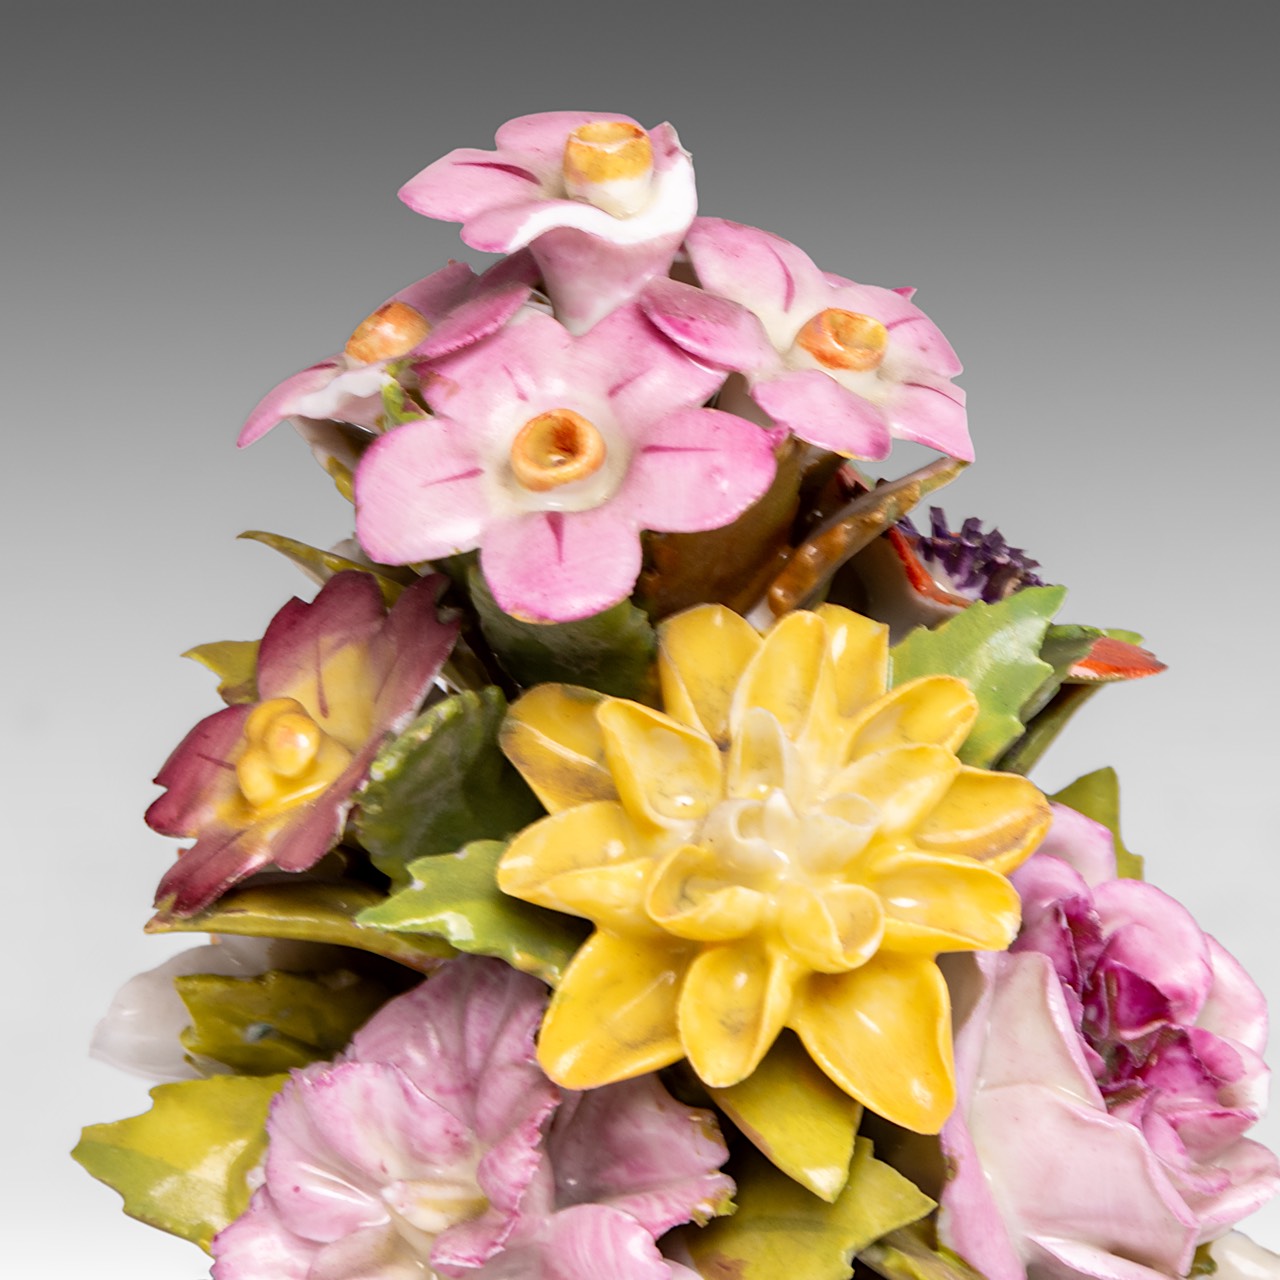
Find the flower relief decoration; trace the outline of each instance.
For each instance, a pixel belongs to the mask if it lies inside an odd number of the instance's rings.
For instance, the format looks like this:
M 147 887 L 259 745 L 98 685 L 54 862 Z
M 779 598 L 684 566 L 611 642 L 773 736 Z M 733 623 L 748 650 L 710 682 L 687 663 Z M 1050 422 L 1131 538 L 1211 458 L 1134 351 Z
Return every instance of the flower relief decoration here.
M 260 529 L 244 536 L 281 553 L 317 585 L 312 599 L 285 602 L 257 639 L 202 642 L 188 652 L 216 676 L 222 704 L 188 731 L 161 769 L 147 823 L 184 844 L 159 870 L 152 931 L 210 937 L 125 985 L 94 1037 L 96 1054 L 155 1081 L 150 1111 L 85 1129 L 74 1156 L 122 1197 L 126 1213 L 204 1248 L 215 1280 L 847 1280 L 1028 1280 L 1280 1277 L 1280 1261 L 1234 1228 L 1280 1188 L 1278 1160 L 1249 1134 L 1266 1107 L 1266 1005 L 1244 968 L 1160 888 L 1120 839 L 1117 778 L 1103 766 L 1050 797 L 1030 778 L 1043 754 L 1092 696 L 1163 669 L 1137 632 L 1058 619 L 1067 592 L 992 526 L 917 508 L 974 458 L 957 356 L 909 289 L 854 283 L 775 233 L 698 212 L 693 167 L 674 130 L 611 113 L 553 111 L 508 121 L 491 150 L 452 150 L 402 187 L 412 211 L 459 223 L 467 246 L 499 256 L 482 272 L 454 261 L 392 295 L 330 356 L 270 390 L 240 429 L 241 446 L 289 420 L 352 508 L 328 550 Z M 909 471 L 892 464 L 897 439 L 937 454 Z

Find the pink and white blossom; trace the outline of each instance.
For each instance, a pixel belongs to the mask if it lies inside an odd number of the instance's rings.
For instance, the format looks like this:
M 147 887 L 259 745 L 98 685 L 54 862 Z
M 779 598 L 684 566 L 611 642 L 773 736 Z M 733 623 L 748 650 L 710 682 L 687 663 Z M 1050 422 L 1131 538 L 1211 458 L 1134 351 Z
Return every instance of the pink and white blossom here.
M 417 212 L 433 218 L 462 223 L 461 238 L 476 249 L 504 254 L 528 245 L 537 263 L 558 318 L 573 332 L 584 332 L 616 307 L 632 299 L 646 280 L 666 274 L 697 209 L 693 167 L 673 128 L 665 123 L 647 131 L 628 116 L 609 113 L 555 111 L 525 116 L 507 122 L 497 131 L 495 151 L 458 148 L 426 168 L 402 188 L 400 198 Z
M 330 578 L 310 605 L 294 597 L 275 615 L 261 640 L 256 668 L 257 702 L 229 706 L 200 721 L 175 749 L 155 779 L 166 791 L 147 809 L 146 822 L 160 834 L 196 839 L 161 879 L 156 905 L 178 916 L 199 912 L 235 883 L 268 866 L 291 872 L 311 868 L 340 838 L 357 789 L 387 735 L 403 729 L 418 710 L 452 648 L 459 623 L 440 621 L 435 604 L 444 581 L 438 577 L 422 579 L 406 589 L 388 613 L 373 577 L 349 569 Z
M 484 343 L 435 363 L 424 393 L 435 416 L 402 425 L 372 443 L 355 475 L 358 538 L 368 554 L 384 564 L 413 563 L 480 548 L 480 565 L 499 605 L 508 613 L 538 621 L 566 621 L 599 612 L 629 595 L 641 570 L 640 530 L 698 532 L 726 525 L 766 491 L 775 474 L 775 435 L 735 415 L 701 407 L 722 382 L 722 374 L 690 359 L 649 324 L 634 305 L 617 309 L 585 335 L 574 336 L 553 318 L 529 309 Z
M 268 1122 L 269 1146 L 250 1208 L 214 1239 L 214 1280 L 314 1280 L 424 1280 L 435 1275 L 458 1280 L 599 1280 L 675 1280 L 689 1273 L 663 1257 L 654 1241 L 672 1226 L 722 1212 L 734 1185 L 719 1169 L 727 1153 L 709 1114 L 676 1103 L 652 1076 L 583 1096 L 562 1093 L 538 1068 L 533 1041 L 547 1000 L 543 985 L 497 961 L 467 957 L 449 962 L 419 987 L 389 1003 L 357 1034 L 342 1060 L 297 1071 L 274 1102 Z
M 911 291 L 863 285 L 823 272 L 799 247 L 771 233 L 720 218 L 696 218 L 686 237 L 686 248 L 701 288 L 672 279 L 653 280 L 642 293 L 642 305 L 652 321 L 696 358 L 742 374 L 758 407 L 802 440 L 849 457 L 876 459 L 888 456 L 893 438 L 917 441 L 963 461 L 973 459 L 963 392 L 950 381 L 962 368 L 949 343 L 927 315 L 911 301 Z
M 341 420 L 374 429 L 382 412 L 382 389 L 395 381 L 394 366 L 403 361 L 427 360 L 456 351 L 489 334 L 506 322 L 528 299 L 536 271 L 527 255 L 518 255 L 498 264 L 479 278 L 465 263 L 454 262 L 394 294 L 377 308 L 353 334 L 343 352 L 328 357 L 284 380 L 264 396 L 247 418 L 236 443 L 242 448 L 257 441 L 283 419 Z
M 1116 878 L 1113 844 L 1105 828 L 1062 806 L 1055 806 L 1055 824 L 1040 851 L 1011 876 L 1022 897 L 1024 924 L 1010 952 L 953 963 L 949 971 L 955 1000 L 957 1072 L 961 1104 L 941 1135 L 953 1175 L 941 1197 L 939 1237 L 991 1280 L 1022 1280 L 1029 1272 L 1110 1280 L 1186 1274 L 1196 1246 L 1215 1239 L 1280 1190 L 1280 1161 L 1245 1135 L 1265 1109 L 1268 1073 L 1262 1059 L 1268 1021 L 1263 997 L 1238 963 L 1167 894 L 1143 882 Z

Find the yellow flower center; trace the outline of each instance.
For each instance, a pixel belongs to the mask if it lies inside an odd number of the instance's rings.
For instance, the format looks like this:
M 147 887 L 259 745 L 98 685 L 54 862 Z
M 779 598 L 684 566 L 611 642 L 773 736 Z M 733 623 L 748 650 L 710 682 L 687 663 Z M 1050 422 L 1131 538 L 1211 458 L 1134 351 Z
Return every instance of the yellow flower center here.
M 590 477 L 600 470 L 606 459 L 606 446 L 600 431 L 581 415 L 567 408 L 559 408 L 538 415 L 525 423 L 511 445 L 510 460 L 515 477 L 524 488 L 536 492 L 543 492 Z
M 884 324 L 870 316 L 837 308 L 828 308 L 814 316 L 802 327 L 795 342 L 826 368 L 865 372 L 877 369 L 883 360 L 888 345 L 888 332 Z
M 346 343 L 344 353 L 353 363 L 366 364 L 392 359 L 405 355 L 425 339 L 432 327 L 423 315 L 407 303 L 396 299 L 381 306 L 359 324 Z
M 596 121 L 581 126 L 570 134 L 566 141 L 562 166 L 565 188 L 569 196 L 587 201 L 617 217 L 627 217 L 639 211 L 646 201 L 653 170 L 652 144 L 645 130 L 634 124 L 622 121 Z
M 253 709 L 245 724 L 245 746 L 236 764 L 237 782 L 246 801 L 259 812 L 285 810 L 324 790 L 343 772 L 352 759 L 350 752 L 321 728 L 296 699 L 282 697 L 266 700 Z

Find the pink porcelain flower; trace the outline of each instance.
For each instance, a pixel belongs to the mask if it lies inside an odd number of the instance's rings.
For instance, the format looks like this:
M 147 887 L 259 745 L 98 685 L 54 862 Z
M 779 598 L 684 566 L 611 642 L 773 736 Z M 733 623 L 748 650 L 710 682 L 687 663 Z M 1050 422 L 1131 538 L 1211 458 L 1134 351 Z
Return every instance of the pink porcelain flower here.
M 462 224 L 461 238 L 474 248 L 502 254 L 529 245 L 559 318 L 573 333 L 584 332 L 614 308 L 633 298 L 645 280 L 665 274 L 696 211 L 696 188 L 691 162 L 669 123 L 648 131 L 627 116 L 609 113 L 546 112 L 513 119 L 497 130 L 497 150 L 456 149 L 424 170 L 402 188 L 400 196 L 416 213 Z
M 778 423 L 803 440 L 846 456 L 874 459 L 888 455 L 892 437 L 916 441 L 963 460 L 973 459 L 963 391 L 950 382 L 962 367 L 942 333 L 910 299 L 911 291 L 865 286 L 821 271 L 799 247 L 771 233 L 717 218 L 697 218 L 688 232 L 685 245 L 702 289 L 673 280 L 654 280 L 644 291 L 641 304 L 655 324 L 697 358 L 743 374 L 756 402 Z
M 497 961 L 467 957 L 451 961 L 420 986 L 389 1003 L 357 1034 L 343 1059 L 296 1072 L 272 1105 L 261 1183 L 246 1213 L 214 1239 L 214 1280 L 423 1280 L 434 1275 L 459 1280 L 673 1280 L 693 1274 L 662 1257 L 654 1239 L 676 1225 L 722 1212 L 734 1186 L 719 1169 L 727 1154 L 710 1115 L 675 1102 L 652 1075 L 586 1094 L 561 1094 L 537 1066 L 533 1041 L 547 1000 L 542 984 Z
M 426 360 L 451 353 L 491 333 L 507 321 L 528 298 L 536 270 L 526 254 L 503 261 L 478 278 L 468 265 L 456 261 L 393 295 L 357 326 L 343 351 L 289 377 L 265 395 L 246 420 L 236 443 L 240 448 L 256 442 L 280 421 L 293 417 L 339 420 L 373 428 L 382 412 L 382 388 L 395 380 L 389 367 L 402 360 Z
M 1261 1057 L 1267 1031 L 1264 998 L 1236 961 L 1169 896 L 1143 882 L 1117 879 L 1109 833 L 1070 810 L 1055 805 L 1055 825 L 1040 851 L 1012 876 L 1023 900 L 1024 928 L 1009 954 L 978 957 L 974 968 L 955 967 L 957 1071 L 963 1103 L 941 1134 L 954 1175 L 943 1193 L 939 1237 L 991 1280 L 1022 1280 L 1029 1272 L 1119 1280 L 1186 1274 L 1195 1246 L 1218 1237 L 1280 1189 L 1280 1163 L 1267 1149 L 1243 1136 L 1265 1107 L 1268 1075 Z
M 435 603 L 444 580 L 425 578 L 407 589 L 388 613 L 373 577 L 351 569 L 331 577 L 310 605 L 293 598 L 274 616 L 261 641 L 257 664 L 257 702 L 230 706 L 200 721 L 176 748 L 155 779 L 167 791 L 148 808 L 145 821 L 160 834 L 196 839 L 159 882 L 157 906 L 185 916 L 205 908 L 230 886 L 268 865 L 295 872 L 312 866 L 340 840 L 353 795 L 387 734 L 403 729 L 417 711 L 451 649 L 459 624 L 439 621 Z
M 539 621 L 565 621 L 593 614 L 628 596 L 641 569 L 640 531 L 704 531 L 728 524 L 767 489 L 775 474 L 774 435 L 729 413 L 700 407 L 720 384 L 721 375 L 689 359 L 650 325 L 633 305 L 614 312 L 585 335 L 575 337 L 551 317 L 529 309 L 486 342 L 435 364 L 425 392 L 434 417 L 404 424 L 373 442 L 355 474 L 357 534 L 367 553 L 379 562 L 401 564 L 441 558 L 480 546 L 480 565 L 499 605 L 509 613 Z

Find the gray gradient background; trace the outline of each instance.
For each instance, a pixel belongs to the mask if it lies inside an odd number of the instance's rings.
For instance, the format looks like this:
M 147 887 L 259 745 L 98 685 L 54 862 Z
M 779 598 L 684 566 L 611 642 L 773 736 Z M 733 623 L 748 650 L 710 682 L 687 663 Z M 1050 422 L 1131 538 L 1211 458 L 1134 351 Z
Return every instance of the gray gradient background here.
M 65 1157 L 81 1124 L 145 1110 L 145 1085 L 85 1058 L 90 1029 L 119 983 L 179 947 L 141 934 L 152 889 L 174 849 L 141 825 L 154 771 L 190 723 L 216 707 L 212 679 L 176 654 L 198 641 L 256 635 L 287 594 L 310 590 L 285 561 L 233 535 L 258 526 L 324 545 L 348 533 L 350 513 L 286 428 L 242 455 L 232 441 L 246 411 L 277 379 L 336 348 L 373 304 L 462 251 L 454 227 L 416 217 L 394 198 L 401 182 L 454 145 L 487 146 L 503 119 L 534 110 L 589 107 L 673 122 L 697 161 L 702 211 L 767 227 L 802 244 L 826 268 L 877 284 L 912 284 L 963 358 L 979 461 L 944 498 L 950 513 L 991 519 L 1072 590 L 1063 619 L 1141 629 L 1172 669 L 1158 680 L 1103 693 L 1044 762 L 1037 781 L 1050 790 L 1106 762 L 1122 774 L 1126 833 L 1155 878 L 1247 964 L 1280 1008 L 1276 915 L 1277 625 L 1272 524 L 1277 320 L 1276 9 L 1267 4 L 784 4 L 753 18 L 739 5 L 46 3 L 5 5 L 0 201 L 8 566 L 1 699 L 7 788 L 0 1273 L 30 1277 L 195 1277 L 205 1272 L 197 1251 L 123 1218 L 115 1198 Z M 1280 1248 L 1280 1209 L 1254 1219 L 1255 1235 Z

